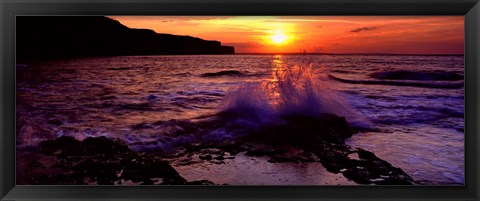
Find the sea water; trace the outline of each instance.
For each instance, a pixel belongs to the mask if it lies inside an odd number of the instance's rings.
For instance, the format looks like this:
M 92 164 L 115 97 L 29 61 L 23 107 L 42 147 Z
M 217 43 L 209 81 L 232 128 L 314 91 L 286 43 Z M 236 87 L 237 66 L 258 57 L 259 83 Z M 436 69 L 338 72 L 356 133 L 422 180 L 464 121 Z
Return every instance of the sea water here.
M 354 134 L 347 142 L 350 146 L 367 149 L 393 165 L 401 168 L 415 179 L 425 184 L 439 185 L 464 184 L 464 61 L 462 56 L 376 55 L 193 55 L 189 56 L 132 56 L 74 59 L 37 62 L 17 66 L 16 76 L 17 130 L 17 148 L 35 146 L 40 141 L 65 136 L 72 136 L 80 140 L 94 136 L 105 136 L 124 140 L 134 150 L 173 148 L 195 140 L 216 141 L 238 137 L 242 132 L 228 130 L 232 127 L 254 128 L 275 121 L 276 116 L 286 113 L 290 114 L 315 115 L 323 113 L 333 113 L 345 117 L 354 126 L 370 128 L 371 131 Z M 240 111 L 244 117 L 237 119 L 234 126 L 214 129 L 201 138 L 187 135 L 170 137 L 172 133 L 186 130 L 184 125 L 199 122 L 220 112 L 228 110 Z

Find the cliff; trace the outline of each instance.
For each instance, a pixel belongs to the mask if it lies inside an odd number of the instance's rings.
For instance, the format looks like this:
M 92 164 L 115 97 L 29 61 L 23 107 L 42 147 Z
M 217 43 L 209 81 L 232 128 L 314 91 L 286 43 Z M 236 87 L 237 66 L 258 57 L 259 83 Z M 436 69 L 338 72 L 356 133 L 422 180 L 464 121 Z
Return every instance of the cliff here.
M 131 29 L 112 19 L 100 16 L 18 16 L 16 19 L 16 46 L 17 60 L 34 59 L 69 58 L 75 57 L 96 56 L 145 55 L 188 54 L 234 54 L 234 47 L 228 46 L 222 46 L 220 42 L 216 41 L 209 41 L 189 36 L 181 36 L 166 34 L 158 34 L 152 30 L 144 29 Z

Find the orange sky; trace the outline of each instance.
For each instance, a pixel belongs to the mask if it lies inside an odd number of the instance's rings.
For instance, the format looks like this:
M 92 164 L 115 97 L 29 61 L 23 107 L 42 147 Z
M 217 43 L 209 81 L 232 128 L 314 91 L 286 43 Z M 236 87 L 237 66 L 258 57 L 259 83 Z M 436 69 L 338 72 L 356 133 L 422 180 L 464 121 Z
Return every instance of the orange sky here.
M 288 53 L 299 52 L 340 53 L 385 53 L 408 54 L 464 54 L 464 21 L 463 16 L 291 16 L 263 17 L 245 16 L 241 17 L 229 16 L 109 16 L 112 18 L 131 28 L 141 28 L 152 29 L 159 33 L 166 33 L 178 35 L 188 35 L 208 40 L 217 40 L 226 45 L 235 46 L 236 53 Z

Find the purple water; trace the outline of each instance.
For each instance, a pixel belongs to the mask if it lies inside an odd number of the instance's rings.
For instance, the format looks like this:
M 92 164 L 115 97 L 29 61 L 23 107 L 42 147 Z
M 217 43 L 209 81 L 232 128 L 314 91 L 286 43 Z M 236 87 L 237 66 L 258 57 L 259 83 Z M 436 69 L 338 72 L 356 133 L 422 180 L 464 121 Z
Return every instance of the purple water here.
M 80 140 L 90 136 L 104 136 L 123 139 L 133 149 L 164 149 L 168 146 L 174 146 L 179 143 L 158 143 L 158 139 L 188 143 L 190 136 L 184 136 L 168 139 L 169 134 L 183 128 L 178 126 L 186 122 L 194 122 L 228 108 L 255 108 L 250 113 L 258 113 L 263 121 L 271 121 L 272 113 L 293 112 L 311 113 L 328 112 L 344 116 L 353 124 L 379 129 L 377 131 L 355 134 L 347 143 L 354 147 L 359 147 L 372 151 L 381 158 L 401 168 L 415 179 L 427 184 L 464 184 L 464 96 L 463 79 L 451 80 L 427 76 L 419 72 L 445 73 L 449 75 L 464 75 L 463 56 L 407 56 L 341 55 L 197 55 L 192 56 L 146 56 L 90 58 L 41 62 L 17 66 L 17 146 L 20 148 L 37 144 L 40 140 L 51 139 L 64 135 L 73 136 Z M 398 72 L 405 71 L 411 76 L 407 79 L 388 79 L 372 77 L 372 73 Z M 228 129 L 220 128 L 211 132 L 207 140 L 236 137 Z M 247 127 L 258 127 L 258 122 L 241 121 L 239 125 Z

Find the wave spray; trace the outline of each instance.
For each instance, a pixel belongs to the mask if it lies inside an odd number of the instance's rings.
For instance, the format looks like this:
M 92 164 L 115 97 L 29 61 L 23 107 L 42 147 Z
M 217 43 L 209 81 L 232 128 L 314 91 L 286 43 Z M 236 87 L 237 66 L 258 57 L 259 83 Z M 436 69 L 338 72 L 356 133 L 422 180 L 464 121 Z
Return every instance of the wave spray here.
M 318 117 L 325 114 L 332 114 L 345 117 L 349 123 L 355 126 L 364 126 L 367 122 L 351 108 L 340 94 L 332 88 L 331 83 L 326 73 L 323 73 L 322 68 L 314 67 L 312 63 L 308 65 L 297 65 L 285 68 L 278 68 L 273 71 L 271 79 L 265 80 L 258 83 L 247 83 L 241 86 L 227 94 L 222 107 L 223 111 L 233 113 L 237 118 L 261 124 L 270 123 L 274 123 L 282 117 L 289 116 L 295 116 Z

